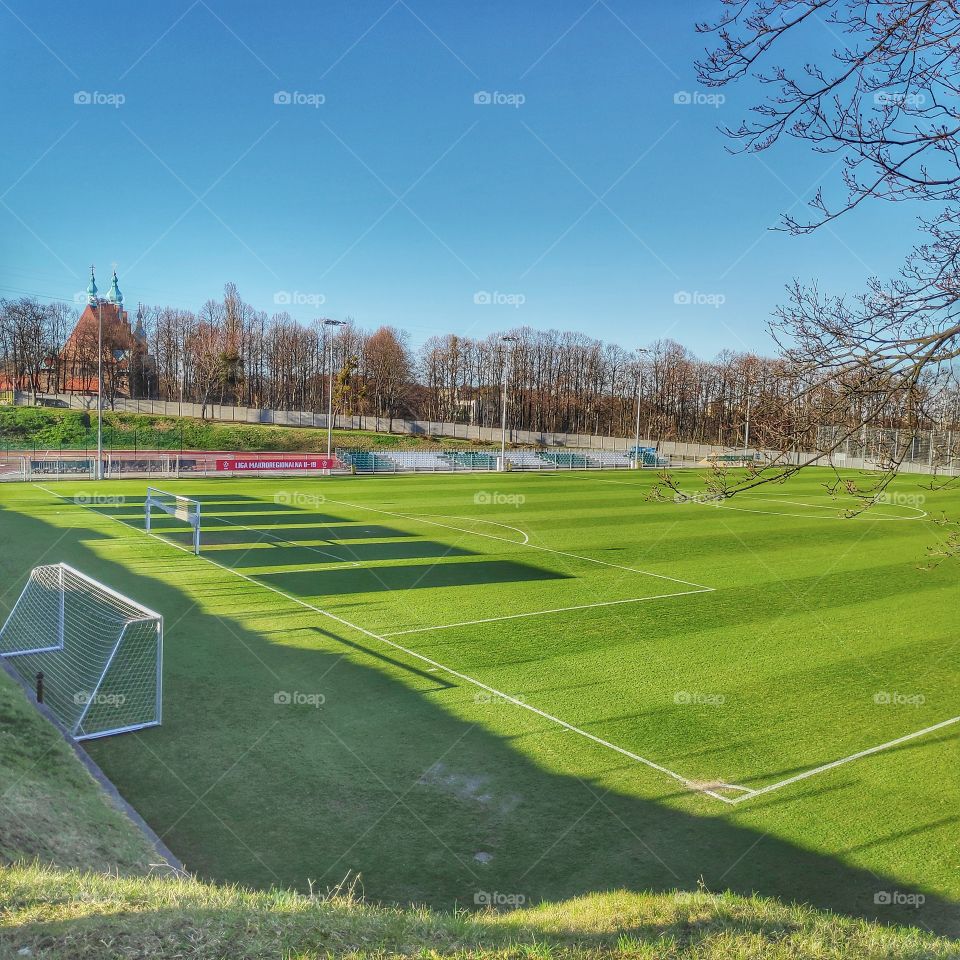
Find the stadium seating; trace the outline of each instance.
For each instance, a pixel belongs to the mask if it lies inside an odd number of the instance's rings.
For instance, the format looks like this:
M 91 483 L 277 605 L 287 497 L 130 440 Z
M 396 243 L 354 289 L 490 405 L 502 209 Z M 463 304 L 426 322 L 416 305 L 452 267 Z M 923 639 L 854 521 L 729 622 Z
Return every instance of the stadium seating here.
M 498 459 L 495 454 L 479 451 L 445 451 L 444 456 L 456 467 L 467 470 L 496 470 Z
M 581 454 L 569 451 L 561 451 L 557 452 L 544 452 L 539 455 L 542 459 L 559 467 L 571 469 L 586 469 L 596 465 L 591 463 L 589 459 Z
M 381 455 L 369 451 L 359 450 L 338 450 L 337 455 L 341 462 L 354 467 L 357 472 L 362 473 L 387 472 L 396 472 L 398 468 L 394 462 Z
M 510 464 L 512 469 L 526 470 L 535 469 L 545 469 L 556 465 L 550 463 L 532 451 L 508 451 L 506 454 L 506 459 Z
M 588 456 L 590 460 L 595 462 L 600 468 L 629 468 L 633 462 L 631 457 L 627 452 L 605 451 L 591 451 Z
M 427 472 L 450 471 L 456 469 L 453 463 L 442 454 L 426 451 L 400 451 L 381 454 L 377 454 L 377 458 L 391 462 L 397 470 L 417 472 Z

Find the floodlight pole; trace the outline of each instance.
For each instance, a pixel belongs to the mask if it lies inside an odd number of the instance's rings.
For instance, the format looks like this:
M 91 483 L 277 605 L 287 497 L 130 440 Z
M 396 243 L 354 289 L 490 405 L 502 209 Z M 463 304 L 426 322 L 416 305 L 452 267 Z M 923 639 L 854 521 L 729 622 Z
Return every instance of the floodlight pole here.
M 749 445 L 751 421 L 751 411 L 752 395 L 749 391 L 747 395 L 746 417 L 745 428 L 744 451 L 746 453 L 749 449 Z
M 504 359 L 502 381 L 501 414 L 501 448 L 500 469 L 504 471 L 506 464 L 505 458 L 506 436 L 507 391 L 508 365 L 508 359 L 506 355 Z M 514 344 L 518 342 L 518 338 L 508 335 L 500 338 L 502 343 L 510 343 Z M 508 356 L 512 361 L 512 349 L 507 347 Z
M 98 299 L 98 362 L 97 373 L 98 385 L 97 396 L 98 400 L 97 419 L 97 456 L 96 479 L 103 480 L 102 459 L 102 363 L 103 345 L 102 300 Z
M 328 402 L 327 423 L 327 456 L 329 459 L 332 455 L 332 439 L 333 391 L 333 338 L 331 333 L 329 336 L 329 361 L 330 365 L 329 376 Z M 345 325 L 345 321 L 330 319 L 326 319 L 322 321 L 325 328 L 331 327 L 337 327 Z
M 638 365 L 638 381 L 636 411 L 635 440 L 633 455 L 635 466 L 640 467 L 639 449 L 641 412 L 641 401 L 643 385 L 643 369 L 642 365 Z M 646 349 L 638 349 L 637 353 L 641 356 L 649 355 L 651 351 Z

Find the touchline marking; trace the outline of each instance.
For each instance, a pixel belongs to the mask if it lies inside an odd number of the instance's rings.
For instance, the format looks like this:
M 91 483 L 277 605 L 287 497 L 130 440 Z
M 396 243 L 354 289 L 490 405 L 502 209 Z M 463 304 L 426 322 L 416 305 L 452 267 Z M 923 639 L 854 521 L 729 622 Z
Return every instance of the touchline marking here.
M 146 533 L 127 521 L 110 514 L 105 514 L 112 520 L 182 552 L 195 559 L 204 561 L 247 582 L 272 592 L 295 604 L 310 610 L 391 647 L 407 655 L 543 718 L 586 739 L 668 776 L 689 789 L 730 805 L 736 801 L 714 791 L 700 787 L 693 781 L 657 763 L 601 738 L 493 687 L 393 641 L 348 621 L 330 612 L 255 578 L 224 565 L 203 554 L 195 555 L 192 550 L 165 539 L 154 533 Z M 79 506 L 99 517 L 105 516 L 86 504 L 81 504 L 36 483 L 37 488 L 65 502 Z
M 753 790 L 729 801 L 735 805 L 758 796 L 769 793 L 821 773 L 923 736 L 960 722 L 960 715 L 893 740 L 817 767 L 779 782 L 759 789 Z
M 852 516 L 804 514 L 782 511 L 765 510 L 734 506 L 720 501 L 710 501 L 692 500 L 687 502 L 698 503 L 703 506 L 733 511 L 757 514 L 798 518 L 808 520 L 847 521 L 861 517 L 867 520 L 893 522 L 921 521 L 929 515 L 915 506 L 901 505 L 906 509 L 918 511 L 918 516 L 894 516 L 871 513 L 867 510 Z M 807 507 L 818 510 L 831 508 L 829 504 L 812 504 L 794 501 L 781 501 L 788 504 Z M 771 498 L 744 498 L 745 502 L 782 502 Z
M 713 588 L 702 589 L 655 595 L 644 597 L 600 602 L 514 614 L 454 623 L 395 631 L 385 633 L 381 636 L 390 637 L 422 633 L 490 623 L 594 608 L 637 603 L 655 600 L 714 592 Z
M 422 516 L 408 515 L 338 500 L 327 498 L 325 502 L 337 504 L 393 517 L 429 524 L 496 540 L 518 546 L 524 546 L 537 550 L 582 561 L 589 562 L 672 582 L 695 588 L 699 592 L 715 591 L 715 588 L 701 584 L 618 564 L 612 562 L 559 550 L 532 543 L 522 543 L 492 534 L 469 530 L 432 520 Z

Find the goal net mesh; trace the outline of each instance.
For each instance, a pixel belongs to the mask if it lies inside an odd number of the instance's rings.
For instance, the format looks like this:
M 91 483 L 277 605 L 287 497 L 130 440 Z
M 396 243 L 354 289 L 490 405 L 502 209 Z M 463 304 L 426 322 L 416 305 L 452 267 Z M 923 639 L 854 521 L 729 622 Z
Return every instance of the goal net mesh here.
M 38 674 L 43 673 L 43 701 L 76 739 L 96 737 L 159 724 L 161 713 L 162 617 L 64 564 L 36 566 L 0 633 L 0 653 L 29 688 L 36 691 Z
M 152 514 L 154 510 L 158 510 L 167 515 L 192 527 L 192 540 L 194 553 L 200 554 L 200 502 L 190 498 L 166 492 L 154 487 L 148 487 L 145 502 L 145 527 L 148 533 L 152 530 L 153 519 Z

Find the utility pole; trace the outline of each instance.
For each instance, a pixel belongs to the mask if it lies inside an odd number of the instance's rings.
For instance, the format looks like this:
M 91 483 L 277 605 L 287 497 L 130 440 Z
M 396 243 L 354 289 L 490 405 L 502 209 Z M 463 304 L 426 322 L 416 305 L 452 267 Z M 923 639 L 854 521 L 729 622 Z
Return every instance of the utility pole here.
M 643 386 L 643 368 L 642 362 L 638 364 L 638 380 L 636 410 L 635 441 L 633 456 L 635 467 L 640 467 L 639 443 L 640 437 L 641 402 Z M 637 354 L 641 356 L 647 356 L 652 352 L 647 349 L 637 349 Z
M 332 329 L 329 338 L 329 361 L 330 365 L 329 376 L 328 406 L 327 417 L 327 458 L 332 457 L 332 434 L 333 426 L 332 422 L 333 410 L 333 340 Z M 323 320 L 324 329 L 338 327 L 346 325 L 345 321 L 330 319 Z
M 513 358 L 513 348 L 507 347 L 504 359 L 502 381 L 501 426 L 501 447 L 500 470 L 506 470 L 505 450 L 506 444 L 507 386 L 508 371 Z M 500 338 L 502 343 L 509 344 L 515 344 L 519 341 L 517 337 L 507 335 Z

